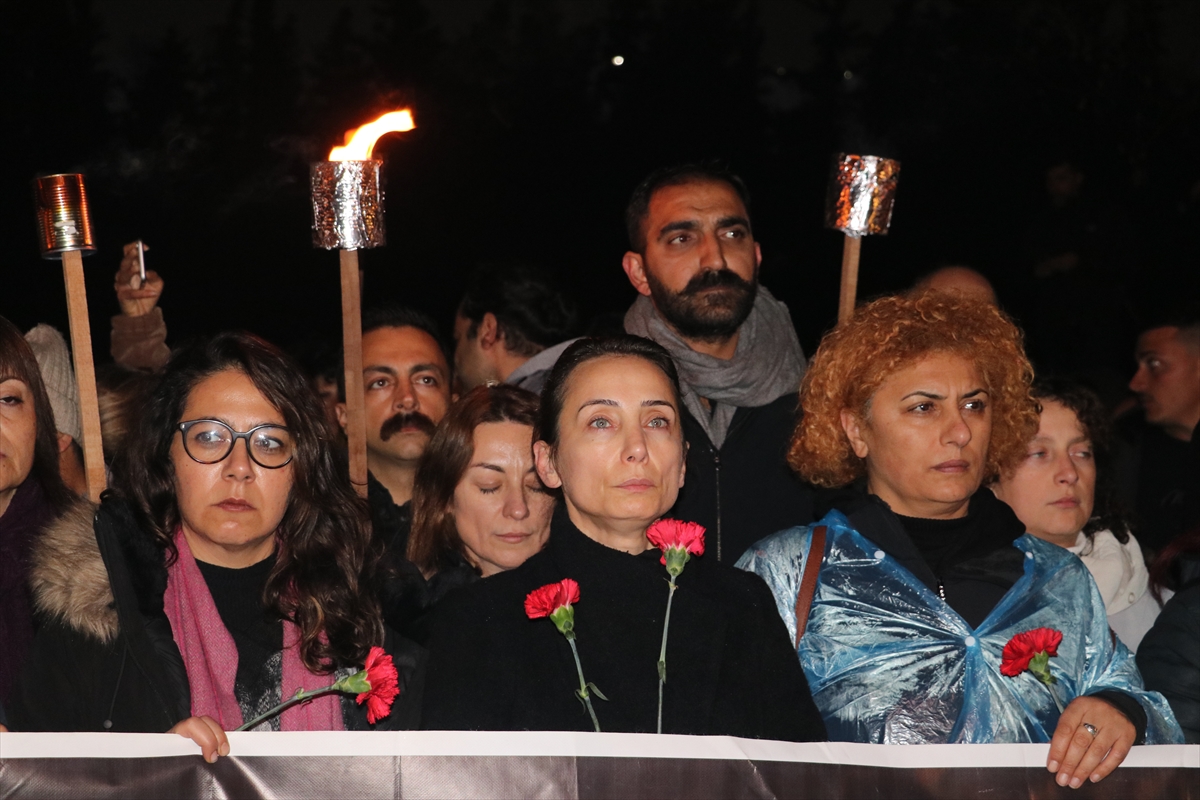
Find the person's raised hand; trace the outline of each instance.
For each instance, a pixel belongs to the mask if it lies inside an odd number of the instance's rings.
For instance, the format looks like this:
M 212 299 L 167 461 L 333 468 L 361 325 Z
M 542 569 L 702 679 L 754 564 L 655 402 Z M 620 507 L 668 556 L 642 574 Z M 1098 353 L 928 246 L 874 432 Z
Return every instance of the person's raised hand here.
M 199 746 L 205 760 L 210 763 L 214 763 L 219 756 L 229 755 L 230 749 L 226 733 L 217 721 L 208 716 L 194 716 L 183 720 L 170 729 L 167 733 L 174 733 L 189 738 Z
M 146 270 L 146 278 L 144 283 L 140 276 L 137 243 L 133 242 L 125 245 L 123 249 L 123 257 L 115 277 L 114 286 L 122 314 L 132 317 L 142 316 L 150 312 L 156 305 L 163 290 L 163 281 L 157 273 L 151 270 Z M 149 251 L 149 247 L 143 245 L 143 251 Z
M 1133 723 L 1113 705 L 1097 697 L 1078 697 L 1069 704 L 1061 716 L 1052 738 L 1047 764 L 1048 771 L 1056 773 L 1056 782 L 1061 786 L 1080 787 L 1085 781 L 1098 782 L 1109 774 L 1124 760 L 1136 738 L 1136 729 Z

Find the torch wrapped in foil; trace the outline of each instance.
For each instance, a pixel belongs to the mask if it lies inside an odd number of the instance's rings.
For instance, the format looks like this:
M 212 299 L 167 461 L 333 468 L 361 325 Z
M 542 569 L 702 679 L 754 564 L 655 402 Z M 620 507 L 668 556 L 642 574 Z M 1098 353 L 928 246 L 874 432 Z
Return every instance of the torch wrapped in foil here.
M 52 259 L 67 251 L 79 251 L 84 255 L 89 255 L 96 250 L 83 176 L 79 173 L 50 175 L 38 178 L 34 182 L 35 209 L 39 233 L 39 244 L 42 257 Z
M 889 227 L 900 167 L 900 161 L 876 156 L 864 156 L 839 153 L 834 159 L 828 189 L 826 211 L 826 226 L 841 231 L 852 238 L 871 234 L 886 234 Z
M 383 200 L 380 171 L 382 162 L 377 160 L 363 161 L 330 161 L 314 163 L 311 167 L 311 196 L 313 207 L 313 246 L 327 249 L 357 250 L 382 246 L 386 243 Z

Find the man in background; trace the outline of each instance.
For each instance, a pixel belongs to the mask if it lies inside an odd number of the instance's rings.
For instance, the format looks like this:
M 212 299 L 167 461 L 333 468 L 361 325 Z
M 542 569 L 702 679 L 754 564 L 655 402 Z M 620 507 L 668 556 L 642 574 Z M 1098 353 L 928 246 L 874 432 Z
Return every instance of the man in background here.
M 468 277 L 466 292 L 457 310 L 454 326 L 454 371 L 464 392 L 484 383 L 507 383 L 539 393 L 549 370 L 569 343 L 577 321 L 576 308 L 544 275 L 526 266 L 481 266 Z
M 722 562 L 733 563 L 754 542 L 781 529 L 812 521 L 812 491 L 798 480 L 787 465 L 786 452 L 795 423 L 799 384 L 807 365 L 786 306 L 757 282 L 762 251 L 752 235 L 747 187 L 739 177 L 721 167 L 708 164 L 690 164 L 655 171 L 636 188 L 625 213 L 630 246 L 621 263 L 628 278 L 640 296 L 625 315 L 625 331 L 654 340 L 670 352 L 678 367 L 684 393 L 683 425 L 688 447 L 686 481 L 671 515 L 706 526 L 708 551 Z
M 1117 427 L 1127 447 L 1119 451 L 1118 478 L 1123 503 L 1137 512 L 1137 537 L 1149 555 L 1156 552 L 1184 532 L 1200 525 L 1200 443 L 1195 435 L 1200 419 L 1200 315 L 1194 309 L 1148 327 L 1138 338 L 1135 354 L 1138 368 L 1128 386 L 1137 396 L 1145 418 L 1126 418 Z
M 363 366 L 368 469 L 368 499 L 376 535 L 382 538 L 390 552 L 404 557 L 411 524 L 411 499 L 418 463 L 436 427 L 452 402 L 450 366 L 435 323 L 421 312 L 395 305 L 365 310 L 363 317 Z M 344 385 L 336 413 L 344 431 L 347 421 Z
M 999 305 L 996 293 L 990 281 L 978 271 L 966 266 L 952 265 L 938 268 L 917 280 L 913 288 L 916 293 L 929 290 L 955 294 L 998 306 Z

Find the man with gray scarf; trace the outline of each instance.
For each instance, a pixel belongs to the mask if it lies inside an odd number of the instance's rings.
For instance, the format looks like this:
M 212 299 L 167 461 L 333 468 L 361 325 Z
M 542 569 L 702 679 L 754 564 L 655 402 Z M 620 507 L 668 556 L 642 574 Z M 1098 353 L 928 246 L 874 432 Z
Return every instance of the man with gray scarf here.
M 807 365 L 786 306 L 757 283 L 762 251 L 753 238 L 748 211 L 748 194 L 742 179 L 718 166 L 690 164 L 655 171 L 635 189 L 625 216 L 632 249 L 623 256 L 623 269 L 640 296 L 625 315 L 625 331 L 654 340 L 671 352 L 679 370 L 684 396 L 683 425 L 689 448 L 685 484 L 671 515 L 706 526 L 708 548 L 721 562 L 733 563 L 754 542 L 779 530 L 812 521 L 812 490 L 795 478 L 785 459 L 795 421 L 799 384 Z

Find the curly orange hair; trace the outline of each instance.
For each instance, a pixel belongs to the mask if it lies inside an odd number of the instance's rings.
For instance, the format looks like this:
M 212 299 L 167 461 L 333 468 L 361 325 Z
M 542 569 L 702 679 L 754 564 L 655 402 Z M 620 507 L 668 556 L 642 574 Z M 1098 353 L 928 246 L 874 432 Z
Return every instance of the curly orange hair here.
M 810 364 L 800 388 L 800 404 L 804 412 L 793 435 L 787 460 L 806 481 L 825 487 L 845 486 L 866 473 L 864 462 L 855 455 L 839 419 L 844 408 L 865 419 L 870 399 L 890 375 L 919 361 L 925 354 L 946 353 L 959 355 L 973 363 L 980 372 L 990 396 L 993 412 L 985 481 L 1024 456 L 1026 444 L 1038 429 L 1038 405 L 1029 393 L 1034 371 L 1023 350 L 1021 330 L 995 306 L 955 295 L 930 291 L 912 295 L 882 297 L 859 308 L 850 320 L 826 334 Z

